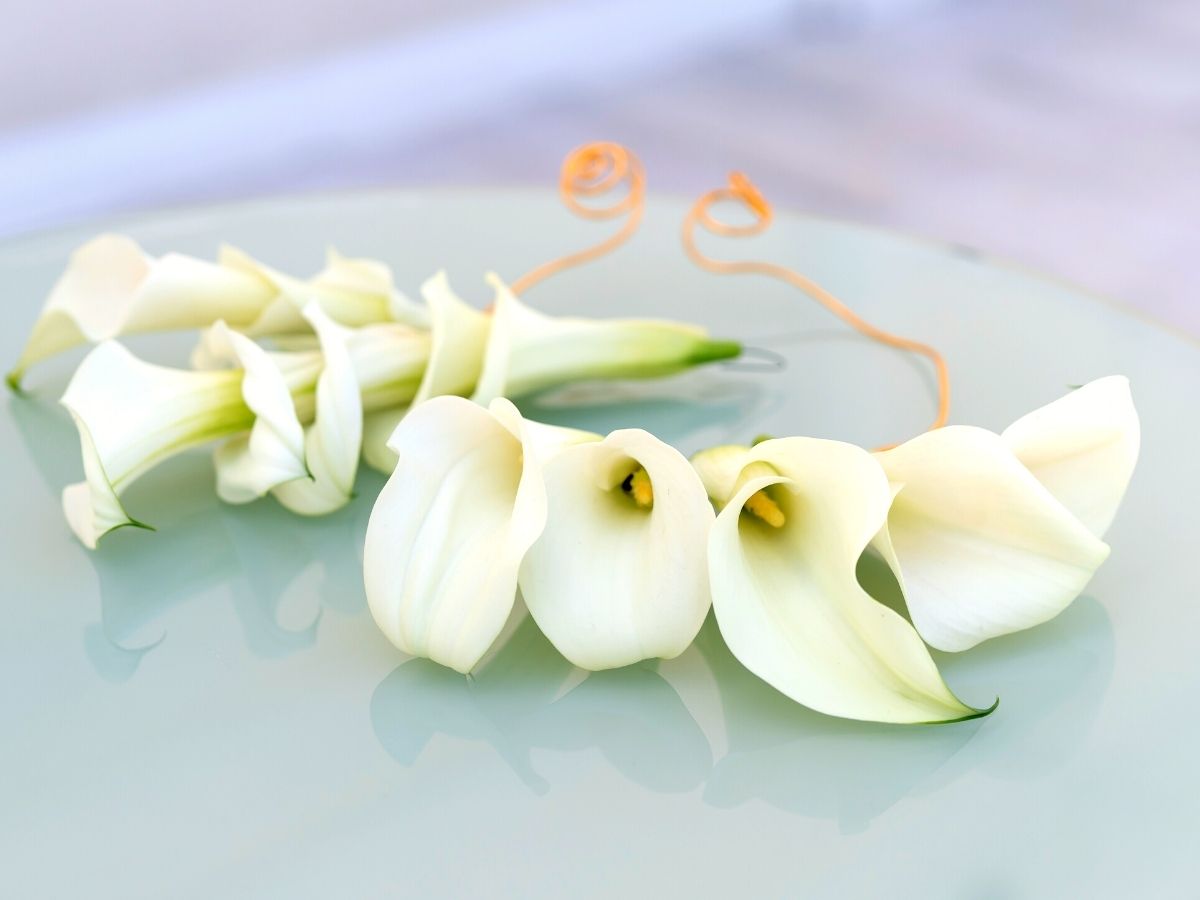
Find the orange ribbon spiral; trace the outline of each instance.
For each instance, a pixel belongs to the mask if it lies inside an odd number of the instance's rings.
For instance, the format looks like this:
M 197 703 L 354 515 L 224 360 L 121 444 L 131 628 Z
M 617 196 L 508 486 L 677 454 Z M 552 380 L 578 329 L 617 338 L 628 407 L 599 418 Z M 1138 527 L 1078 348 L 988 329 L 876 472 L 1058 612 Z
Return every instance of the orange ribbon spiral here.
M 620 144 L 612 142 L 594 142 L 575 149 L 564 160 L 560 176 L 559 189 L 564 204 L 579 217 L 595 220 L 607 220 L 627 215 L 625 223 L 615 234 L 598 244 L 540 265 L 513 282 L 510 289 L 518 295 L 554 274 L 597 258 L 614 250 L 630 238 L 639 225 L 644 211 L 645 177 L 643 165 L 634 153 Z M 594 198 L 614 190 L 624 183 L 626 187 L 624 196 L 607 206 L 585 204 L 581 198 Z
M 929 430 L 943 427 L 948 419 L 950 403 L 950 389 L 947 365 L 941 353 L 929 345 L 884 331 L 863 319 L 824 288 L 797 272 L 780 265 L 763 261 L 725 261 L 708 257 L 697 248 L 694 229 L 698 223 L 713 234 L 735 237 L 753 236 L 767 230 L 773 215 L 770 204 L 747 176 L 739 172 L 732 172 L 726 187 L 713 190 L 700 197 L 686 215 L 682 224 L 682 240 L 688 256 L 700 267 L 718 274 L 761 274 L 779 279 L 796 287 L 861 333 L 886 345 L 910 351 L 927 357 L 935 367 L 939 394 L 937 415 Z M 744 225 L 732 225 L 715 218 L 709 210 L 714 204 L 728 201 L 739 202 L 753 214 L 753 221 Z

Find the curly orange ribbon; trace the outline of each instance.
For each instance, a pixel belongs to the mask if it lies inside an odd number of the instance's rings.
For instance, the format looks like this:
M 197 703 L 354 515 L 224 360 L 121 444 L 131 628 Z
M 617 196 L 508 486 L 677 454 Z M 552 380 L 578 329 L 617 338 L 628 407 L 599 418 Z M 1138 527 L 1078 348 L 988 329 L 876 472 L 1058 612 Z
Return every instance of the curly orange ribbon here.
M 943 427 L 948 420 L 950 404 L 950 386 L 947 366 L 943 355 L 930 345 L 889 333 L 867 322 L 824 288 L 797 272 L 780 265 L 763 261 L 736 261 L 718 260 L 707 256 L 698 249 L 695 239 L 695 228 L 698 223 L 713 234 L 734 237 L 752 236 L 764 232 L 771 222 L 773 214 L 770 204 L 754 184 L 742 172 L 732 172 L 729 177 L 728 186 L 710 191 L 699 198 L 686 215 L 682 224 L 682 239 L 684 247 L 691 260 L 704 269 L 719 274 L 760 274 L 779 279 L 796 287 L 861 333 L 886 345 L 913 352 L 927 357 L 935 367 L 939 394 L 937 415 L 929 430 Z M 709 210 L 715 204 L 728 201 L 739 202 L 754 215 L 753 221 L 744 225 L 733 225 L 716 219 Z
M 592 220 L 607 220 L 627 215 L 625 223 L 615 234 L 598 244 L 540 265 L 513 282 L 510 289 L 518 295 L 554 274 L 600 257 L 616 249 L 630 238 L 639 226 L 644 211 L 645 175 L 642 164 L 636 155 L 623 145 L 612 142 L 593 142 L 575 149 L 565 159 L 561 170 L 559 186 L 563 202 L 575 215 Z M 614 190 L 623 183 L 627 190 L 619 200 L 607 206 L 586 205 L 581 199 L 597 197 Z

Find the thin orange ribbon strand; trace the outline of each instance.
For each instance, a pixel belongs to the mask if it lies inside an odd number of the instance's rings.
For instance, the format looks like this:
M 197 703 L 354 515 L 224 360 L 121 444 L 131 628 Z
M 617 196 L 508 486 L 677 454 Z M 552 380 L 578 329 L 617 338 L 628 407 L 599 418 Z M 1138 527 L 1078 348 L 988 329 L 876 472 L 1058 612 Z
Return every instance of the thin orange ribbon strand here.
M 928 431 L 944 426 L 948 420 L 950 404 L 950 385 L 947 365 L 942 354 L 930 345 L 884 331 L 861 317 L 819 284 L 795 271 L 778 264 L 762 261 L 738 261 L 720 260 L 707 256 L 699 250 L 695 240 L 695 230 L 697 223 L 713 234 L 732 237 L 745 237 L 760 234 L 768 228 L 773 217 L 772 207 L 755 185 L 742 172 L 732 172 L 726 187 L 715 189 L 700 197 L 686 215 L 682 224 L 682 240 L 687 256 L 700 267 L 718 274 L 760 274 L 779 279 L 794 286 L 861 333 L 878 342 L 925 356 L 933 363 L 936 372 L 938 389 L 937 416 Z M 729 201 L 740 203 L 753 214 L 753 221 L 743 225 L 733 225 L 715 218 L 710 211 L 715 204 Z
M 561 169 L 559 188 L 563 202 L 575 215 L 592 220 L 608 220 L 627 215 L 626 221 L 616 233 L 598 244 L 545 263 L 526 273 L 511 284 L 511 290 L 518 295 L 544 280 L 564 270 L 598 258 L 618 248 L 632 236 L 641 222 L 645 199 L 645 174 L 642 164 L 636 155 L 623 145 L 613 142 L 593 142 L 577 148 L 567 155 Z M 584 203 L 582 199 L 598 197 L 614 190 L 625 184 L 625 192 L 620 199 L 606 206 Z

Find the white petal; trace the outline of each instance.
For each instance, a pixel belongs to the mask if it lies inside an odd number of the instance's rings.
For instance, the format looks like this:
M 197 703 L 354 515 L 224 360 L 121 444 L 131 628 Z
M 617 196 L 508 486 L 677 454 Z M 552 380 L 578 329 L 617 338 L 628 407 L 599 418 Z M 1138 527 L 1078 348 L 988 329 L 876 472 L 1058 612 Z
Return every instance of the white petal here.
M 223 357 L 243 369 L 242 392 L 246 404 L 256 417 L 249 434 L 234 437 L 217 448 L 214 455 L 217 477 L 217 495 L 227 503 L 247 503 L 262 496 L 278 485 L 307 476 L 304 435 L 287 383 L 267 352 L 252 340 L 230 329 L 221 321 L 210 330 L 207 348 L 217 358 Z
M 742 472 L 749 460 L 750 447 L 741 445 L 722 445 L 701 451 L 692 457 L 691 462 L 712 502 L 720 509 L 729 501 L 735 492 Z
M 475 387 L 481 372 L 485 350 L 491 327 L 491 317 L 466 304 L 451 290 L 445 272 L 439 272 L 421 285 L 421 293 L 428 307 L 431 320 L 431 348 L 427 366 L 414 402 L 418 403 L 433 396 L 446 395 L 469 395 Z
M 741 346 L 733 342 L 712 340 L 702 328 L 668 321 L 620 319 L 551 318 L 521 303 L 496 275 L 487 276 L 496 293 L 492 324 L 482 372 L 472 399 L 483 403 L 500 396 L 517 397 L 577 380 L 609 378 L 642 378 L 668 375 L 705 362 L 738 356 Z
M 401 304 L 392 285 L 390 272 L 380 264 L 370 264 L 365 261 L 347 260 L 332 253 L 324 270 L 310 279 L 296 278 L 264 264 L 238 249 L 226 246 L 221 248 L 219 259 L 225 269 L 253 275 L 272 286 L 275 298 L 246 330 L 253 335 L 283 334 L 307 330 L 308 325 L 301 312 L 310 301 L 316 301 L 325 313 L 336 322 L 353 327 L 393 320 L 393 305 Z
M 527 549 L 540 534 L 545 521 L 546 502 L 536 454 L 524 451 L 516 408 L 486 410 L 460 397 L 437 397 L 413 409 L 399 424 L 391 443 L 400 460 L 371 513 L 364 550 L 364 580 L 370 609 L 381 630 L 400 649 L 467 673 L 480 661 L 503 628 L 515 600 L 518 567 Z
M 397 323 L 382 323 L 358 328 L 351 334 L 348 345 L 355 376 L 359 386 L 364 409 L 368 411 L 407 404 L 413 401 L 423 378 L 430 355 L 431 341 L 430 333 Z
M 875 455 L 898 491 L 889 514 L 887 528 L 875 542 L 901 581 L 912 620 L 925 640 L 941 650 L 965 650 L 986 639 L 1035 626 L 1057 615 L 1081 592 L 1109 550 L 1038 482 L 995 434 L 979 428 L 953 426 L 928 432 L 894 449 Z
M 221 266 L 176 254 L 169 254 L 156 261 L 128 237 L 107 233 L 88 242 L 73 253 L 67 268 L 53 288 L 10 379 L 14 386 L 27 366 L 84 342 L 98 342 L 131 333 L 204 327 L 221 318 L 236 324 L 253 322 L 275 295 L 270 285 L 252 274 L 227 270 Z
M 720 630 L 731 651 L 747 668 L 794 700 L 824 713 L 850 718 L 897 723 L 952 721 L 982 714 L 958 700 L 945 685 L 923 643 L 906 620 L 865 593 L 856 580 L 856 564 L 865 547 L 884 522 L 891 496 L 884 473 L 865 451 L 847 444 L 803 438 L 766 441 L 751 450 L 751 459 L 772 465 L 780 474 L 748 480 L 718 516 L 710 538 L 709 559 L 713 604 Z M 765 488 L 787 518 L 782 527 L 772 527 L 742 509 L 752 496 Z
M 1131 396 L 1128 379 L 1121 376 L 1109 376 L 1085 385 L 1056 401 L 1022 417 L 1001 434 L 1005 443 L 1042 484 L 1098 537 L 1102 537 L 1109 527 L 1121 502 L 1138 458 L 1140 442 L 1140 424 Z
M 311 477 L 281 484 L 274 489 L 275 496 L 287 508 L 304 515 L 322 515 L 342 507 L 352 496 L 362 442 L 363 416 L 359 388 L 347 346 L 351 332 L 331 321 L 314 302 L 304 310 L 320 341 L 325 364 L 316 387 L 316 419 L 305 435 L 305 456 Z
M 159 462 L 187 448 L 249 429 L 255 417 L 243 398 L 243 373 L 231 370 L 198 372 L 172 369 L 142 362 L 114 341 L 100 343 L 80 364 L 61 401 L 73 416 L 80 433 L 87 489 L 73 485 L 63 497 L 69 521 L 79 537 L 90 546 L 114 526 L 133 523 L 121 508 L 117 497 L 137 476 Z
M 604 441 L 576 445 L 557 454 L 544 468 L 549 511 L 545 530 L 525 557 L 519 580 L 527 607 L 549 640 L 575 665 L 592 670 L 612 668 L 655 657 L 672 658 L 686 650 L 699 630 L 709 609 L 706 558 L 708 531 L 713 519 L 712 506 L 696 473 L 680 453 L 642 430 L 612 432 Z M 654 493 L 651 507 L 640 507 L 621 485 L 640 466 L 648 476 Z
M 409 410 L 410 406 L 399 406 L 367 413 L 364 417 L 362 443 L 362 453 L 364 461 L 371 467 L 384 474 L 389 475 L 394 471 L 398 455 L 388 446 L 396 428 Z
M 386 264 L 373 259 L 344 257 L 335 250 L 329 249 L 327 256 L 326 268 L 312 281 L 317 287 L 368 297 L 382 297 L 387 313 L 387 318 L 416 328 L 427 329 L 430 323 L 429 312 L 425 307 L 407 297 L 396 289 L 392 271 Z

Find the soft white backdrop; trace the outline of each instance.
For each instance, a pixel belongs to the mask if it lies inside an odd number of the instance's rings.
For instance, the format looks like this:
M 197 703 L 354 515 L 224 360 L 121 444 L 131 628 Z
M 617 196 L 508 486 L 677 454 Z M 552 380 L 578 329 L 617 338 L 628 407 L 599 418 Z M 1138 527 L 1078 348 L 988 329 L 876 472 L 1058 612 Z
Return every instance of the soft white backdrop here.
M 296 2 L 277 0 L 46 0 L 5 9 L 0 39 L 0 233 L 12 233 L 132 209 L 284 191 L 383 184 L 553 182 L 561 154 L 580 142 L 604 137 L 627 142 L 644 156 L 655 188 L 693 194 L 717 183 L 732 166 L 746 169 L 778 203 L 968 244 L 1079 282 L 1199 334 L 1200 162 L 1200 4 L 1193 0 L 744 0 L 729 4 L 680 0 L 443 0 Z

